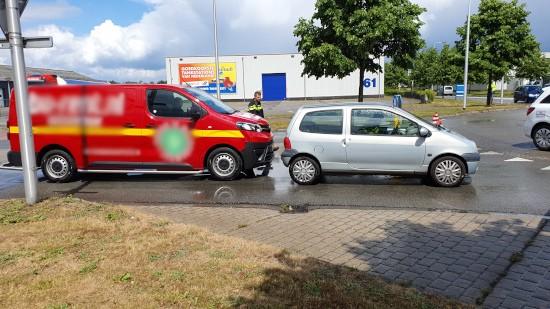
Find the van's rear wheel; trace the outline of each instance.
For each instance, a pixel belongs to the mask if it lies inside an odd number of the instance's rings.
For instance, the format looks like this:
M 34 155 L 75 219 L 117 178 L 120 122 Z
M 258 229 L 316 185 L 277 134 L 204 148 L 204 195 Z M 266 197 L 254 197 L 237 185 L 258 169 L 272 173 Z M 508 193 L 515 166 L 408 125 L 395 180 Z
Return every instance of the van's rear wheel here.
M 320 179 L 321 173 L 321 169 L 318 163 L 313 159 L 309 157 L 298 157 L 292 161 L 289 167 L 289 172 L 291 177 L 293 181 L 301 185 L 312 185 L 317 183 Z
M 546 151 L 550 150 L 550 126 L 546 125 L 541 125 L 535 129 L 533 133 L 533 141 L 537 148 L 541 150 Z
M 459 159 L 455 157 L 450 156 L 446 156 L 438 159 L 432 164 L 430 170 L 430 174 L 431 178 L 435 185 L 443 187 L 455 187 L 460 185 L 466 175 L 466 168 L 463 162 Z
M 215 179 L 220 180 L 232 180 L 239 176 L 241 172 L 242 168 L 242 160 L 238 153 L 231 149 L 226 147 L 222 147 L 215 150 L 209 155 L 208 162 L 208 168 L 211 174 Z
M 67 182 L 74 178 L 76 174 L 76 165 L 74 160 L 71 155 L 66 152 L 62 150 L 50 150 L 43 156 L 41 164 L 41 168 L 44 175 L 49 181 L 54 182 L 60 183 Z

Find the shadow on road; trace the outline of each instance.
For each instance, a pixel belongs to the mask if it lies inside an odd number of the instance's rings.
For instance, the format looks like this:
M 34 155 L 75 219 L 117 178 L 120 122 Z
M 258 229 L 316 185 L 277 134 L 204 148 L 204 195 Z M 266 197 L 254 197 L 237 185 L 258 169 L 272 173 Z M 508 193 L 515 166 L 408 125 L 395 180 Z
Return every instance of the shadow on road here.
M 348 267 L 335 265 L 312 258 L 301 259 L 292 257 L 283 251 L 275 256 L 283 266 L 264 270 L 265 279 L 257 285 L 247 287 L 253 294 L 250 298 L 241 297 L 230 300 L 236 308 L 388 308 L 417 308 L 448 307 L 449 303 L 433 296 L 423 296 L 413 289 L 405 289 L 399 288 L 365 272 Z
M 449 223 L 440 223 L 425 225 L 405 220 L 389 220 L 382 227 L 369 232 L 369 239 L 356 239 L 356 243 L 349 246 L 348 250 L 368 265 L 369 272 L 389 280 L 403 282 L 430 293 L 451 297 L 469 303 L 481 304 L 494 285 L 507 270 L 513 260 L 519 257 L 525 246 L 536 233 L 536 228 L 529 228 L 520 219 L 502 219 L 485 222 L 476 222 L 475 218 L 463 222 Z

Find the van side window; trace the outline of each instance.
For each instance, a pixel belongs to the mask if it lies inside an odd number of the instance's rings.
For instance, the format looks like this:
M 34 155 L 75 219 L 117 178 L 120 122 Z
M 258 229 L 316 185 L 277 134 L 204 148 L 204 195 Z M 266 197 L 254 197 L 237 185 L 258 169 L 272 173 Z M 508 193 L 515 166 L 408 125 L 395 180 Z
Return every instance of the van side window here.
M 419 128 L 415 122 L 396 114 L 387 111 L 372 109 L 352 109 L 351 126 L 351 135 L 386 135 L 407 136 L 411 137 L 414 136 L 418 136 Z
M 550 104 L 550 94 L 546 96 L 540 103 L 546 104 Z
M 200 108 L 185 97 L 175 92 L 159 89 L 147 89 L 147 100 L 148 108 L 151 114 L 162 117 L 178 117 L 182 118 L 191 117 L 193 111 L 195 111 Z
M 339 110 L 331 110 L 310 112 L 305 115 L 302 120 L 299 129 L 301 132 L 321 134 L 331 134 L 338 135 L 342 134 L 343 128 L 343 112 L 340 108 Z

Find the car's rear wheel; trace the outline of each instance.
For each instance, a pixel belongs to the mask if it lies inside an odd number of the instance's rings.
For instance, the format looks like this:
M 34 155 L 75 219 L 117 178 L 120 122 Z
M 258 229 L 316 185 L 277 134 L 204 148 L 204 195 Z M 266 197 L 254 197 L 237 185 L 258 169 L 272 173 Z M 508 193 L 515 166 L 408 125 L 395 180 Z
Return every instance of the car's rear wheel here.
M 533 135 L 533 141 L 535 145 L 536 145 L 538 149 L 546 151 L 550 150 L 550 126 L 546 125 L 541 125 L 534 130 Z
M 318 163 L 313 159 L 309 157 L 301 156 L 293 160 L 289 166 L 289 172 L 291 177 L 293 181 L 301 185 L 312 185 L 318 183 L 321 175 L 321 169 Z
M 74 178 L 77 171 L 75 162 L 71 155 L 65 151 L 61 150 L 51 150 L 46 153 L 43 157 L 41 163 L 41 168 L 44 175 L 49 181 L 54 182 L 60 183 L 67 182 Z
M 232 180 L 236 178 L 240 175 L 242 168 L 242 160 L 238 153 L 232 149 L 227 147 L 223 147 L 214 150 L 209 156 L 208 161 L 208 168 L 211 174 L 215 179 L 224 181 L 228 180 Z
M 450 156 L 447 156 L 436 159 L 431 166 L 430 171 L 430 176 L 435 185 L 443 187 L 455 187 L 460 185 L 466 175 L 466 168 L 464 163 L 459 159 L 455 157 Z

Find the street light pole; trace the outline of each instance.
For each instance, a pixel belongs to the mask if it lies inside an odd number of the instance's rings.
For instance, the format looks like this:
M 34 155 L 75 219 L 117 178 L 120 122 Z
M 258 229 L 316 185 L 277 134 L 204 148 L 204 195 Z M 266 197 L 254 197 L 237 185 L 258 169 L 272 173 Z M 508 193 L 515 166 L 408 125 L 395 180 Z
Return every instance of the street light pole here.
M 30 205 L 37 203 L 37 188 L 36 165 L 36 159 L 34 149 L 34 143 L 28 98 L 28 85 L 26 79 L 24 55 L 24 41 L 21 33 L 20 16 L 20 8 L 17 0 L 5 0 L 7 21 L 8 37 L 10 46 L 14 77 L 14 90 L 16 98 L 16 105 L 22 164 L 24 176 L 24 186 L 26 203 Z
M 220 99 L 220 93 L 219 76 L 219 72 L 220 66 L 219 61 L 218 48 L 217 27 L 217 21 L 216 4 L 216 0 L 213 0 L 213 15 L 214 31 L 214 35 L 215 57 L 215 68 L 216 72 L 215 76 L 216 80 L 216 86 L 217 98 Z
M 468 80 L 469 60 L 470 38 L 470 34 L 471 12 L 471 0 L 469 0 L 468 9 L 467 27 L 466 42 L 465 58 L 464 79 L 464 98 L 463 107 L 464 111 L 467 107 L 468 87 Z

